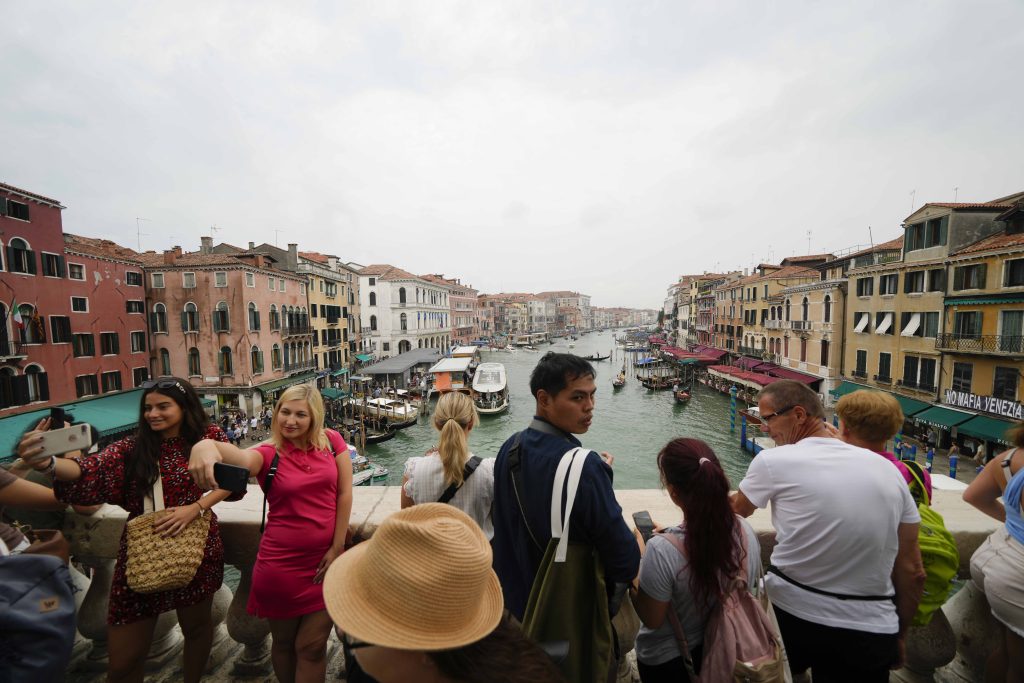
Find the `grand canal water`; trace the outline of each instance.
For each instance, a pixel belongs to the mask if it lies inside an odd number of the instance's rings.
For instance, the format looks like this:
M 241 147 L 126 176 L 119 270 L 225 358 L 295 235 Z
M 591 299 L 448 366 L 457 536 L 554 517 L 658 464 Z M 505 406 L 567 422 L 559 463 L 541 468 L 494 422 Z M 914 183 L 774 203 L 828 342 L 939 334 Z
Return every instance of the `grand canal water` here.
M 739 422 L 734 435 L 729 432 L 729 398 L 701 385 L 695 386 L 693 399 L 687 404 L 677 404 L 669 391 L 656 392 L 645 389 L 634 376 L 631 362 L 634 354 L 627 354 L 629 379 L 625 387 L 615 391 L 610 383 L 623 364 L 624 350 L 615 348 L 613 332 L 583 334 L 571 350 L 564 338 L 551 345 L 541 345 L 538 352 L 519 350 L 513 353 L 483 350 L 483 361 L 504 363 L 507 371 L 511 400 L 510 409 L 499 416 L 481 417 L 479 426 L 470 433 L 470 447 L 480 457 L 493 457 L 507 438 L 527 425 L 533 414 L 535 403 L 529 389 L 529 374 L 541 356 L 549 350 L 574 353 L 581 356 L 613 353 L 609 361 L 595 362 L 598 388 L 593 422 L 590 431 L 580 437 L 585 446 L 598 451 L 609 451 L 614 457 L 614 486 L 619 489 L 658 488 L 659 483 L 655 458 L 661 447 L 671 439 L 681 436 L 700 438 L 710 444 L 722 461 L 734 489 L 746 472 L 751 457 L 739 447 Z M 398 485 L 406 458 L 422 454 L 436 443 L 437 433 L 428 421 L 421 420 L 419 424 L 399 432 L 393 440 L 366 448 L 369 459 L 390 468 L 390 483 Z

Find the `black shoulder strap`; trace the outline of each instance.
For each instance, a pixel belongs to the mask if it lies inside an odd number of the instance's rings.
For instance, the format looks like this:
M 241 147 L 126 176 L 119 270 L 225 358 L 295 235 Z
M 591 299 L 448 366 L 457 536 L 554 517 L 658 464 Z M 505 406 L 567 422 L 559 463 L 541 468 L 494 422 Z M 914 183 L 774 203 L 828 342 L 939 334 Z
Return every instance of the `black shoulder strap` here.
M 482 460 L 479 456 L 474 456 L 469 459 L 464 467 L 463 474 L 463 480 L 462 484 L 457 484 L 453 482 L 442 494 L 437 502 L 442 503 L 448 503 L 465 482 L 475 471 Z
M 930 506 L 930 498 L 925 487 L 923 470 L 920 464 L 915 461 L 908 460 L 903 462 L 910 472 L 913 479 L 909 484 L 912 496 L 918 505 L 923 504 Z
M 893 595 L 875 596 L 870 595 L 866 596 L 843 594 L 835 593 L 816 588 L 799 582 L 785 574 L 777 567 L 770 564 L 766 572 L 774 574 L 791 584 L 810 592 L 817 594 L 836 598 L 842 600 L 869 601 L 888 601 L 895 602 L 897 596 Z
M 261 518 L 261 522 L 260 533 L 262 534 L 265 528 L 267 501 L 278 466 L 279 462 L 279 453 L 275 449 L 275 454 L 263 484 L 264 497 Z
M 513 489 L 523 522 L 530 537 L 539 552 L 543 554 L 545 550 L 538 541 L 531 528 L 526 514 L 521 501 L 520 490 L 525 488 L 522 478 L 521 464 L 520 443 L 522 432 L 519 432 L 514 435 L 512 444 L 508 453 L 508 463 L 512 478 Z

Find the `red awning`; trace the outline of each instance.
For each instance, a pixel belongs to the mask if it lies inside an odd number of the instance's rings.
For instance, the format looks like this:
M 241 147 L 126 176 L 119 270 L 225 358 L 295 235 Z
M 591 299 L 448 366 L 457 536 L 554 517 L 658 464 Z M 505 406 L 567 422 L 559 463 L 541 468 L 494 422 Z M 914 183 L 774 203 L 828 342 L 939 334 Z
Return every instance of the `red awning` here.
M 782 379 L 794 380 L 800 382 L 810 385 L 822 381 L 822 378 L 786 368 L 776 366 L 765 370 L 773 376 Z M 766 368 L 759 368 L 760 371 Z
M 735 366 L 740 367 L 744 369 L 751 370 L 764 363 L 762 360 L 745 356 L 738 358 L 735 362 Z
M 660 336 L 652 336 L 647 340 L 652 344 L 663 345 L 667 344 L 667 340 Z
M 703 347 L 699 352 L 700 355 L 718 360 L 724 356 L 728 353 L 726 350 L 716 349 L 708 347 Z

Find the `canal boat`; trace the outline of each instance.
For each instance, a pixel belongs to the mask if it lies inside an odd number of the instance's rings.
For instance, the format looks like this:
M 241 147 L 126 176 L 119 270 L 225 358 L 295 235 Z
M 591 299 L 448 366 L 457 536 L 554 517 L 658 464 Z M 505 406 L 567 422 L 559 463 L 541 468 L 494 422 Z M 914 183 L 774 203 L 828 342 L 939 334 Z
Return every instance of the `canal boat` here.
M 620 372 L 612 382 L 613 388 L 616 390 L 621 389 L 626 383 L 626 377 L 624 372 Z
M 477 369 L 472 382 L 472 396 L 475 408 L 480 415 L 492 415 L 504 412 L 510 405 L 506 371 L 504 365 L 500 363 L 483 363 Z
M 594 362 L 608 360 L 611 354 L 602 356 L 596 353 L 588 356 L 584 356 L 583 359 L 585 360 Z
M 691 397 L 691 388 L 688 386 L 682 387 L 673 391 L 673 394 L 676 402 L 681 403 L 685 403 L 689 401 Z
M 358 486 L 371 485 L 376 482 L 386 482 L 389 475 L 389 471 L 386 467 L 374 464 L 368 460 L 365 456 L 359 455 L 354 448 L 350 448 L 350 456 L 352 457 L 353 475 L 353 485 Z
M 431 398 L 450 391 L 456 391 L 471 395 L 470 380 L 471 373 L 470 368 L 475 358 L 467 357 L 442 358 L 427 371 L 433 376 L 433 384 L 427 397 Z
M 419 413 L 418 408 L 408 401 L 403 401 L 381 397 L 379 398 L 371 398 L 357 404 L 357 409 L 365 415 L 377 418 L 384 417 L 391 423 L 404 423 L 417 418 Z
M 671 376 L 661 376 L 654 375 L 646 377 L 640 378 L 641 385 L 650 390 L 665 390 L 670 389 L 676 384 L 676 378 Z
M 397 432 L 393 428 L 389 428 L 383 431 L 379 431 L 367 430 L 365 441 L 368 444 L 373 444 L 382 443 L 391 439 L 395 436 Z

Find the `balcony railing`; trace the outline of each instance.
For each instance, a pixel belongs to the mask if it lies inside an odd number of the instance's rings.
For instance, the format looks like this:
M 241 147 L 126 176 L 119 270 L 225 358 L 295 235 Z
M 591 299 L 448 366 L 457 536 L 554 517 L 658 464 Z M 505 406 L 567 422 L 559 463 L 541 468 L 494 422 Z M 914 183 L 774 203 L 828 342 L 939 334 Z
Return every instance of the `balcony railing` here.
M 936 349 L 941 350 L 975 353 L 1008 354 L 1020 355 L 1024 354 L 1024 335 L 981 335 L 945 333 L 936 336 Z
M 866 379 L 867 375 L 866 371 L 855 370 L 851 373 L 852 377 Z
M 288 363 L 284 363 L 284 372 L 294 372 L 313 369 L 315 362 L 311 361 L 303 361 Z
M 767 329 L 783 329 L 784 325 L 784 321 L 780 320 L 764 320 L 763 323 L 763 327 Z
M 309 325 L 293 325 L 295 326 L 284 327 L 282 330 L 282 338 L 309 335 L 313 333 L 313 328 Z
M 812 321 L 797 321 L 789 321 L 791 329 L 795 331 L 811 331 L 813 323 Z
M 743 346 L 739 346 L 738 349 L 739 353 L 759 358 L 761 357 L 765 350 L 753 347 Z
M 28 357 L 26 353 L 22 351 L 22 346 L 20 342 L 10 341 L 0 341 L 0 358 L 6 359 L 9 358 L 21 358 Z

